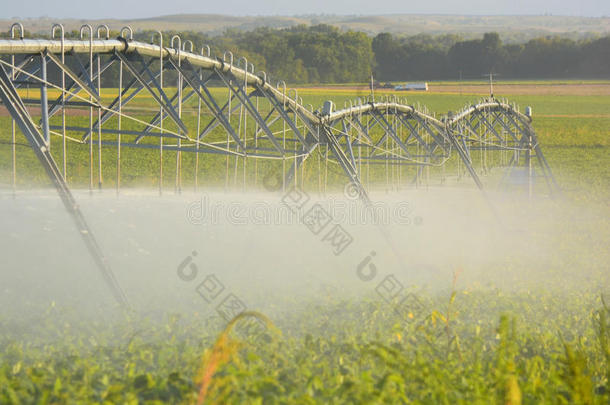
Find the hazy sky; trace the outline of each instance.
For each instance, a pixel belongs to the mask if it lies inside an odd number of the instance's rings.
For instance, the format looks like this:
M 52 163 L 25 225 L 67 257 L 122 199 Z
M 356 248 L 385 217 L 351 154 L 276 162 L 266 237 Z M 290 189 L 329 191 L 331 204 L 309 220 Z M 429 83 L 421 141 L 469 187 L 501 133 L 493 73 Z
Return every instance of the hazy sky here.
M 272 0 L 169 0 L 23 0 L 19 1 L 4 0 L 0 12 L 0 18 L 6 19 L 48 16 L 58 18 L 85 18 L 89 19 L 110 18 L 140 18 L 171 14 L 195 13 L 241 15 L 352 14 L 381 14 L 404 13 L 441 14 L 490 14 L 494 15 L 513 14 L 544 14 L 584 16 L 610 16 L 610 0 L 504 0 L 500 1 L 478 0 L 437 0 L 419 1 L 397 0 L 351 0 L 347 2 L 323 0 L 292 1 Z

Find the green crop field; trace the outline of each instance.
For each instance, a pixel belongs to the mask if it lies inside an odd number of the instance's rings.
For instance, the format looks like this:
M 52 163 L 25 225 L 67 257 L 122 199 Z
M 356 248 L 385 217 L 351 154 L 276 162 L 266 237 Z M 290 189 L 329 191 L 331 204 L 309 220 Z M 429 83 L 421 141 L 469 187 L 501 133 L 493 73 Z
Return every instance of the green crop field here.
M 610 141 L 610 96 L 542 95 L 522 95 L 500 94 L 523 108 L 531 106 L 534 112 L 533 124 L 551 167 L 565 180 L 564 188 L 575 193 L 592 192 L 599 198 L 605 198 L 609 182 L 608 165 L 602 163 Z M 158 151 L 123 148 L 122 153 L 121 183 L 126 186 L 141 185 L 151 186 L 158 183 L 159 162 Z M 481 99 L 480 95 L 466 94 L 403 93 L 393 91 L 378 92 L 377 98 L 396 96 L 417 107 L 425 107 L 439 116 L 450 111 L 456 111 Z M 301 88 L 296 90 L 304 105 L 317 109 L 328 99 L 332 99 L 337 108 L 342 108 L 358 97 L 365 98 L 368 94 L 368 90 Z M 17 139 L 17 183 L 25 187 L 46 184 L 46 176 L 41 168 L 37 169 L 35 157 L 30 151 L 25 139 L 18 132 Z M 68 182 L 77 187 L 87 187 L 89 172 L 89 149 L 87 145 L 68 142 L 67 174 Z M 198 176 L 204 184 L 216 185 L 223 182 L 224 172 L 221 168 L 225 161 L 224 157 L 206 155 L 201 159 Z M 1 181 L 6 183 L 10 177 L 11 163 L 10 132 L 10 116 L 0 116 L 0 123 L 5 130 L 0 133 L 0 165 Z M 126 108 L 141 120 L 150 120 L 156 111 L 152 97 L 142 94 Z M 116 182 L 116 166 L 115 147 L 103 146 L 103 180 L 111 189 Z M 77 117 L 68 117 L 69 125 L 89 126 L 88 110 L 81 110 Z M 57 162 L 62 160 L 60 131 L 56 129 L 51 149 Z M 175 154 L 167 153 L 163 157 L 164 167 L 175 166 Z M 101 92 L 105 102 L 111 101 L 116 94 L 116 89 L 106 89 Z M 184 107 L 184 115 L 195 114 L 196 102 L 192 99 Z M 216 129 L 211 141 L 220 142 L 227 137 L 221 129 Z M 194 166 L 194 157 L 190 154 L 183 154 L 184 167 Z M 170 185 L 175 175 L 167 169 L 164 174 L 164 183 Z M 140 124 L 133 121 L 123 120 L 123 129 L 133 129 Z M 212 89 L 221 102 L 226 99 L 225 90 Z M 192 183 L 194 175 L 193 171 L 185 171 L 185 184 Z M 61 118 L 58 113 L 51 119 L 51 125 L 61 126 Z M 190 131 L 195 131 L 195 118 L 186 121 Z M 269 166 L 269 162 L 256 162 L 263 173 Z M 68 130 L 68 136 L 78 139 L 84 134 Z M 117 128 L 117 121 L 114 117 L 104 127 Z M 104 139 L 110 142 L 116 141 L 116 136 L 106 134 Z M 335 182 L 342 181 L 338 170 L 333 176 Z M 23 91 L 26 97 L 37 96 Z M 253 166 L 247 176 L 253 177 Z M 50 98 L 58 96 L 50 91 Z M 167 129 L 175 130 L 169 123 Z M 255 125 L 251 119 L 250 126 Z M 315 183 L 312 177 L 309 182 Z
M 610 208 L 610 95 L 540 95 L 498 94 L 521 107 L 532 106 L 535 131 L 563 193 L 557 200 L 544 199 L 524 220 L 540 245 L 524 247 L 508 241 L 495 261 L 450 263 L 446 273 L 454 275 L 437 281 L 438 289 L 413 288 L 409 303 L 386 302 L 373 291 L 353 296 L 328 287 L 307 298 L 284 291 L 252 293 L 252 302 L 261 303 L 261 312 L 246 312 L 229 322 L 200 314 L 201 296 L 188 296 L 187 310 L 175 312 L 171 292 L 143 301 L 144 311 L 124 312 L 103 305 L 91 317 L 82 317 L 74 307 L 63 307 L 22 290 L 23 307 L 12 308 L 8 291 L 0 312 L 0 404 L 52 404 L 93 403 L 116 404 L 354 404 L 610 404 Z M 159 151 L 124 148 L 122 152 L 122 186 L 158 188 Z M 17 133 L 17 182 L 19 189 L 36 188 L 49 183 L 24 138 Z M 400 94 L 412 105 L 420 104 L 441 115 L 477 101 L 475 94 Z M 68 143 L 67 179 L 75 188 L 86 189 L 89 181 L 89 145 Z M 349 100 L 368 95 L 352 89 L 299 88 L 297 94 L 316 109 L 331 98 L 339 109 Z M 0 183 L 5 190 L 11 190 L 10 116 L 0 115 Z M 201 156 L 199 178 L 203 186 L 224 183 L 225 157 Z M 104 187 L 113 188 L 116 176 L 115 147 L 104 148 Z M 142 119 L 153 118 L 152 102 L 142 98 L 130 106 Z M 175 154 L 164 155 L 166 188 L 170 191 L 174 180 Z M 70 125 L 89 125 L 88 109 L 70 118 Z M 61 161 L 61 138 L 54 135 L 51 149 L 57 162 Z M 548 255 L 521 257 L 526 249 L 549 251 Z M 285 267 L 269 269 L 280 272 L 299 271 L 299 262 Z M 531 210 L 505 201 L 500 209 Z M 184 173 L 184 187 L 192 185 L 193 173 Z M 221 130 L 210 139 L 221 142 L 227 137 Z M 197 104 L 188 102 L 184 114 L 190 114 Z M 184 167 L 190 167 L 193 157 L 184 155 Z M 114 91 L 108 88 L 102 95 L 111 99 Z M 263 173 L 272 163 L 258 163 Z M 254 177 L 254 167 L 247 166 L 249 179 Z M 463 257 L 485 255 L 474 250 Z M 118 122 L 110 120 L 107 127 L 114 128 Z M 525 232 L 507 240 L 525 238 Z M 50 125 L 60 124 L 56 115 Z M 473 187 L 466 179 L 463 187 Z

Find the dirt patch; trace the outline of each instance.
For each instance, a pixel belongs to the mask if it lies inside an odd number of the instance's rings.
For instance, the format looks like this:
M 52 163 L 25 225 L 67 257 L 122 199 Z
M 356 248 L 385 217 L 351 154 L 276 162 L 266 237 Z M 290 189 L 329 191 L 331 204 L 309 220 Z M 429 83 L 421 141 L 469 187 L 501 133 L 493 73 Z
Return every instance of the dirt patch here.
M 537 114 L 538 117 L 555 118 L 610 118 L 610 114 Z
M 66 116 L 89 116 L 89 109 L 66 109 Z M 32 117 L 38 117 L 42 114 L 39 107 L 32 107 L 28 106 L 27 108 L 29 113 Z M 9 116 L 9 113 L 6 107 L 0 104 L 0 116 Z M 97 117 L 96 109 L 94 111 L 94 117 Z M 56 115 L 61 113 L 57 111 Z
M 585 96 L 595 95 L 600 96 L 610 96 L 610 83 L 605 83 L 589 84 L 585 83 L 535 84 L 519 83 L 521 84 L 494 84 L 494 92 L 496 96 L 521 95 L 562 95 Z M 419 91 L 396 91 L 388 89 L 375 89 L 376 93 L 404 95 L 413 94 L 436 94 L 441 93 L 462 94 L 489 95 L 489 83 L 457 85 L 455 84 L 439 84 L 429 83 L 429 89 L 427 92 Z M 298 88 L 304 90 L 323 90 L 333 92 L 349 92 L 366 95 L 370 93 L 369 87 L 365 86 L 311 86 Z
M 589 95 L 610 96 L 610 84 L 512 84 L 498 84 L 493 86 L 495 95 L 564 95 L 585 96 Z M 489 84 L 474 85 L 470 84 L 461 86 L 457 85 L 441 85 L 429 84 L 429 92 L 434 93 L 458 93 L 489 95 Z

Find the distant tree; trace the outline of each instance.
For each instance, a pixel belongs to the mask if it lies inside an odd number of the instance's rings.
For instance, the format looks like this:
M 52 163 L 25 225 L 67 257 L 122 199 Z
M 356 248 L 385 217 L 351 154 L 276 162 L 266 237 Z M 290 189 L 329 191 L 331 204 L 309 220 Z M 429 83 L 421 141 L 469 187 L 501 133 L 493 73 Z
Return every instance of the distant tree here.
M 578 66 L 578 70 L 582 73 L 584 77 L 589 77 L 606 78 L 610 77 L 610 36 L 606 36 L 586 43 L 582 48 L 581 57 Z
M 517 76 L 522 77 L 573 77 L 578 76 L 578 69 L 580 62 L 580 51 L 575 42 L 569 39 L 554 37 L 546 37 L 528 41 L 524 46 L 523 50 L 520 55 Z
M 486 33 L 481 40 L 473 40 L 458 42 L 453 45 L 449 51 L 448 60 L 454 70 L 462 71 L 465 76 L 474 77 L 478 77 L 485 73 L 502 71 L 506 61 L 507 52 L 502 46 L 502 43 L 498 33 Z
M 404 64 L 405 60 L 402 48 L 390 33 L 380 33 L 372 40 L 372 47 L 376 61 L 376 65 L 375 76 L 382 80 L 398 80 L 402 79 L 402 72 L 404 72 Z

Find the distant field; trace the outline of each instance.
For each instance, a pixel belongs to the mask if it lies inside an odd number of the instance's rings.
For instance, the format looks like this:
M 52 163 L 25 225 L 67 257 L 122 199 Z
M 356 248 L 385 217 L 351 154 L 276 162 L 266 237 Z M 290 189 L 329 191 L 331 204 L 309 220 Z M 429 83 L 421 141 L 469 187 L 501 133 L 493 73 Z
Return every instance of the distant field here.
M 23 21 L 28 31 L 48 33 L 52 22 L 59 22 L 65 25 L 67 30 L 77 30 L 83 23 L 89 23 L 95 26 L 102 23 L 108 24 L 111 29 L 117 30 L 126 25 L 130 25 L 136 30 L 154 29 L 184 31 L 198 31 L 213 34 L 220 34 L 229 28 L 246 31 L 261 27 L 284 28 L 302 25 L 329 24 L 345 30 L 361 31 L 371 34 L 382 32 L 390 32 L 396 34 L 414 35 L 423 33 L 428 34 L 458 33 L 465 37 L 479 36 L 483 33 L 493 31 L 508 35 L 515 40 L 526 40 L 533 37 L 557 34 L 566 34 L 577 37 L 586 33 L 604 34 L 610 32 L 610 18 L 606 17 L 597 18 L 565 16 L 475 16 L 404 14 L 382 15 L 349 15 L 345 16 L 327 15 L 303 16 L 244 16 L 240 17 L 208 14 L 181 14 L 138 19 L 124 20 L 113 19 L 95 20 L 55 19 L 41 18 Z M 13 20 L 5 19 L 0 21 L 0 31 L 7 31 Z
M 493 84 L 494 94 L 499 97 L 514 95 L 547 95 L 610 96 L 610 81 L 594 80 L 571 80 L 567 81 L 504 81 Z M 466 81 L 462 82 L 450 81 L 434 81 L 428 83 L 429 88 L 428 92 L 406 91 L 396 91 L 385 89 L 376 89 L 376 94 L 393 94 L 403 96 L 422 93 L 426 94 L 433 93 L 450 93 L 482 95 L 489 95 L 489 83 L 484 81 Z M 312 89 L 327 89 L 333 91 L 342 90 L 364 94 L 369 94 L 369 86 L 365 84 L 348 84 L 346 85 L 332 85 L 328 86 L 318 85 L 303 86 L 298 88 L 305 90 Z
M 502 84 L 494 85 L 494 93 L 497 95 L 522 95 L 526 94 L 539 95 L 576 95 L 581 96 L 598 95 L 602 95 L 606 96 L 610 95 L 610 83 L 608 84 L 536 84 L 532 85 L 528 84 Z M 430 92 L 439 93 L 445 92 L 452 93 L 459 93 L 480 94 L 484 95 L 489 94 L 489 85 L 485 84 L 471 85 L 473 84 L 463 85 L 438 84 L 434 83 L 429 85 Z

